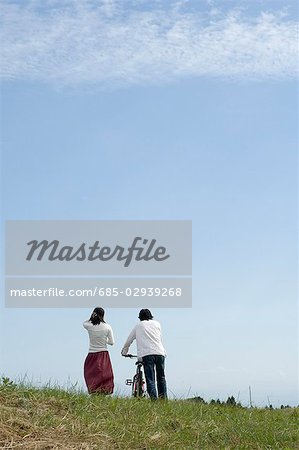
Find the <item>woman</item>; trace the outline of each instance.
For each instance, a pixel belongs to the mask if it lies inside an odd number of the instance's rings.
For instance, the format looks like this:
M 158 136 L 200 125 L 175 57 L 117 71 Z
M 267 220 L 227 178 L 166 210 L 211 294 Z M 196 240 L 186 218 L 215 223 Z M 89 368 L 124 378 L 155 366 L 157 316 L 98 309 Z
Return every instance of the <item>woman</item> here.
M 112 345 L 114 344 L 114 340 L 112 328 L 104 320 L 104 309 L 100 307 L 96 307 L 91 315 L 90 319 L 82 324 L 88 332 L 89 336 L 89 351 L 84 364 L 84 376 L 87 387 L 90 394 L 94 393 L 111 394 L 113 393 L 114 385 L 114 377 L 111 363 L 109 353 L 107 349 L 107 344 Z

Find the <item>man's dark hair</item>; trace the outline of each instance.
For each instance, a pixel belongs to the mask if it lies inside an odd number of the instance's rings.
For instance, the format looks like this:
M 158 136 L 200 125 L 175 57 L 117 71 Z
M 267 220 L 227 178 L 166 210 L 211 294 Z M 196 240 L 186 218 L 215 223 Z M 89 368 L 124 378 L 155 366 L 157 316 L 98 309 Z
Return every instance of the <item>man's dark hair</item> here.
M 149 320 L 153 319 L 153 316 L 150 310 L 148 309 L 141 309 L 139 313 L 139 317 L 140 321 Z
M 89 320 L 93 325 L 97 325 L 101 323 L 101 322 L 105 323 L 104 316 L 105 312 L 103 308 L 99 307 L 96 307 L 93 311 Z

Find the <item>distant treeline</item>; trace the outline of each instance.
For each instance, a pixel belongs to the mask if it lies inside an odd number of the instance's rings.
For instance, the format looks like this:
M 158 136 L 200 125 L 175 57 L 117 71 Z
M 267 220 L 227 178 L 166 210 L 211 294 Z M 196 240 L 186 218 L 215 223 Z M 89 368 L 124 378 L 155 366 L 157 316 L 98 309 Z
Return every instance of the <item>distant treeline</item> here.
M 211 399 L 210 401 L 205 401 L 201 396 L 197 396 L 195 397 L 187 399 L 190 401 L 196 401 L 204 404 L 217 405 L 236 406 L 234 407 L 246 408 L 240 402 L 236 400 L 234 396 L 229 396 L 226 401 L 221 401 L 218 397 L 215 401 L 215 399 Z M 264 406 L 265 409 L 280 409 L 293 408 L 289 405 L 281 405 L 280 408 L 276 408 L 271 404 Z

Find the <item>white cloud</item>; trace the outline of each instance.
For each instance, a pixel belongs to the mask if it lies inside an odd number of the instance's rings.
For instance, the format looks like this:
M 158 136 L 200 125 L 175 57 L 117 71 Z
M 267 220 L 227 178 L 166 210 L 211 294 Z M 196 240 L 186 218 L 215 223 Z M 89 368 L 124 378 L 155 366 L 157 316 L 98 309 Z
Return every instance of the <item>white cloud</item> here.
M 0 37 L 2 42 L 1 71 L 3 79 L 35 80 L 62 85 L 95 84 L 102 86 L 112 86 L 136 84 L 153 84 L 181 78 L 206 76 L 213 77 L 260 79 L 268 78 L 281 79 L 295 77 L 297 72 L 297 23 L 281 12 L 260 12 L 254 17 L 234 9 L 225 13 L 208 6 L 206 11 L 198 10 L 186 0 L 165 2 L 141 0 L 118 1 L 114 0 L 36 0 L 17 2 L 1 1 L 2 28 Z

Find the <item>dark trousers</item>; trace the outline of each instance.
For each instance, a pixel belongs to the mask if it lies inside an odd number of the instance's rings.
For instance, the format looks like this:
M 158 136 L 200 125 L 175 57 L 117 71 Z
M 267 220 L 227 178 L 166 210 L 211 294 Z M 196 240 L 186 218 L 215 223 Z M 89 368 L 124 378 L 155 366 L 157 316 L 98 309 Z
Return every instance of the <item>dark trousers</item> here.
M 165 357 L 161 355 L 147 355 L 142 358 L 147 387 L 147 391 L 151 399 L 157 399 L 157 391 L 158 389 L 158 398 L 167 398 L 167 394 L 166 381 L 164 369 L 165 363 Z M 156 386 L 155 377 L 157 381 L 157 389 L 156 391 Z

